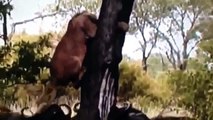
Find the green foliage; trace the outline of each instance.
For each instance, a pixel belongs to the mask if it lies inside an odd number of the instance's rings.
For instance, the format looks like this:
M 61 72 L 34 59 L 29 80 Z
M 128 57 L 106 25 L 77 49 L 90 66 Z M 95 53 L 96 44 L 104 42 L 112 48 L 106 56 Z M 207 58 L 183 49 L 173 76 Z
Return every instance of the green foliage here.
M 0 20 L 1 20 L 3 16 L 2 15 L 2 14 L 6 14 L 5 13 L 9 15 L 11 14 L 9 13 L 13 10 L 13 6 L 10 4 L 11 3 L 5 0 L 1 0 L 0 3 Z
M 203 51 L 211 58 L 213 57 L 213 39 L 209 39 L 211 40 L 205 40 L 201 41 L 201 44 L 200 42 L 199 46 L 202 50 Z
M 144 72 L 142 71 L 141 66 L 139 62 L 127 60 L 123 60 L 121 64 L 120 65 L 120 81 L 119 88 L 120 86 L 119 93 L 119 97 L 129 100 L 130 99 L 138 101 L 138 104 L 143 107 L 150 107 L 149 105 L 153 105 L 152 107 L 157 106 L 161 106 L 160 103 L 162 104 L 166 104 L 169 100 L 172 94 L 173 93 L 169 92 L 170 90 L 169 86 L 166 80 L 167 79 L 164 79 L 163 75 L 158 77 L 158 80 L 155 80 L 150 76 Z
M 52 36 L 49 34 L 47 35 L 41 36 L 37 41 L 31 42 L 22 40 L 24 41 L 15 42 L 13 45 L 11 42 L 10 46 L 6 46 L 1 47 L 0 53 L 1 57 L 0 62 L 0 73 L 1 71 L 0 80 L 1 90 L 0 94 L 3 94 L 4 97 L 6 93 L 7 94 L 8 94 L 7 89 L 5 89 L 8 85 L 13 86 L 14 84 L 31 83 L 36 83 L 42 80 L 43 79 L 48 79 L 49 75 L 48 69 L 50 58 L 50 54 L 51 50 L 50 46 L 49 39 Z M 3 98 L 1 99 L 5 100 L 8 98 Z
M 10 46 L 10 53 L 9 53 L 2 57 L 6 58 L 2 60 L 1 63 L 3 63 L 2 68 L 0 68 L 5 70 L 5 75 L 7 76 L 2 76 L 1 79 L 14 80 L 16 80 L 13 82 L 18 83 L 22 81 L 35 82 L 36 82 L 38 76 L 43 68 L 48 67 L 48 61 L 50 57 L 50 50 L 49 41 L 48 43 L 49 36 L 41 36 L 38 41 L 30 43 L 31 42 L 21 41 Z
M 167 70 L 171 68 L 171 66 L 169 66 L 170 64 L 168 60 L 165 55 L 156 54 L 152 53 L 154 54 L 151 54 L 147 62 L 148 64 L 148 73 L 152 76 L 154 77 L 158 75 L 158 73 L 162 72 L 163 71 Z
M 86 10 L 91 12 L 95 12 L 96 13 L 98 8 L 100 8 L 101 2 L 100 0 L 86 0 L 88 1 L 80 0 L 69 0 L 71 1 L 63 0 L 59 0 L 57 3 L 51 4 L 47 6 L 46 11 L 52 12 L 59 11 L 65 11 L 75 13 L 82 11 L 82 8 Z M 65 16 L 67 15 L 67 13 L 63 13 L 60 15 Z
M 204 56 L 200 58 L 199 57 L 195 58 L 189 58 L 188 63 L 187 71 L 188 70 L 205 70 L 206 69 L 206 65 L 204 64 L 205 62 L 206 61 Z
M 175 91 L 175 95 L 179 105 L 180 106 L 190 111 L 197 119 L 202 120 L 212 120 L 213 118 L 213 102 L 212 104 L 213 98 L 213 80 L 212 82 L 213 76 L 213 72 L 211 71 L 207 71 L 196 70 L 192 71 L 185 72 L 179 71 L 174 71 L 169 74 L 169 78 L 168 76 L 170 82 L 173 87 L 173 91 Z
M 144 112 L 148 112 L 150 108 L 151 109 L 155 109 L 164 108 L 170 105 L 172 100 L 172 105 L 180 107 L 187 110 L 192 113 L 195 118 L 199 120 L 213 120 L 213 102 L 212 104 L 213 98 L 213 71 L 207 71 L 206 68 L 199 59 L 189 59 L 189 67 L 188 71 L 182 72 L 184 71 L 178 71 L 162 72 L 157 74 L 154 78 L 145 73 L 141 69 L 140 62 L 131 60 L 124 59 L 120 65 L 120 87 L 119 96 L 129 100 L 132 102 L 137 104 Z
M 145 93 L 145 91 L 144 90 L 148 88 L 148 84 L 145 83 L 141 84 L 143 79 L 143 73 L 140 65 L 133 62 L 132 63 L 129 61 L 123 61 L 120 66 L 120 93 L 122 97 L 127 98 L 125 99 L 131 98 L 138 94 L 144 95 Z

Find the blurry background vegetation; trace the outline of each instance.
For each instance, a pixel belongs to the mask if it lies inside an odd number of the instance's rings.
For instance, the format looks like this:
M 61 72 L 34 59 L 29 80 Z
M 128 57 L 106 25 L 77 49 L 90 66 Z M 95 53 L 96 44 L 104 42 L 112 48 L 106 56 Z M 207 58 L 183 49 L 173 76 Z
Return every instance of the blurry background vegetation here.
M 159 112 L 168 107 L 182 108 L 190 112 L 192 116 L 199 120 L 213 120 L 213 41 L 212 0 L 207 0 L 203 1 L 199 0 L 136 0 L 137 3 L 133 10 L 131 18 L 129 34 L 142 36 L 138 44 L 140 44 L 140 48 L 136 49 L 142 51 L 141 60 L 134 60 L 125 55 L 123 56 L 123 60 L 120 64 L 120 79 L 119 100 L 124 101 L 129 100 L 138 108 L 149 114 L 154 110 Z M 31 97 L 39 95 L 28 91 L 27 87 L 34 87 L 39 90 L 44 80 L 49 79 L 49 63 L 56 44 L 63 34 L 64 28 L 58 33 L 49 32 L 38 35 L 31 35 L 24 32 L 19 34 L 13 33 L 9 35 L 3 27 L 2 29 L 4 34 L 0 35 L 5 42 L 5 45 L 1 46 L 0 51 L 0 103 L 8 105 L 15 103 L 23 105 L 30 101 Z M 86 1 L 80 0 L 59 0 L 54 4 L 48 5 L 45 10 L 51 17 L 51 13 L 56 13 L 62 17 L 79 12 L 82 7 L 96 13 L 98 12 L 100 5 L 100 0 L 94 0 Z M 11 9 L 16 5 L 11 5 L 9 1 L 5 0 L 0 0 L 0 19 L 3 24 L 7 24 L 5 17 L 5 12 L 9 17 Z M 79 93 L 70 88 L 68 92 L 71 99 L 77 99 Z M 153 52 L 153 49 L 158 49 L 160 52 Z

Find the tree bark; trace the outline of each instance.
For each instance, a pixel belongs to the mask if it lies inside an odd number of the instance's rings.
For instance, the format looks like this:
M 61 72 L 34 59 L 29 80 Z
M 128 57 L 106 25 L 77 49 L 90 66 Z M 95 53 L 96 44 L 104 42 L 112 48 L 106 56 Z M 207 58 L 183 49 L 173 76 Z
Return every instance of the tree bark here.
M 144 72 L 147 72 L 147 67 L 148 69 L 147 62 L 147 57 L 143 57 L 142 62 L 142 68 Z
M 91 40 L 93 42 L 88 44 L 88 52 L 85 58 L 85 65 L 87 69 L 86 73 L 83 77 L 81 89 L 81 96 L 79 116 L 79 120 L 106 120 L 110 111 L 111 107 L 116 104 L 116 100 L 118 87 L 118 80 L 119 76 L 118 65 L 122 58 L 122 48 L 124 41 L 125 36 L 125 32 L 117 29 L 118 21 L 122 21 L 128 23 L 130 14 L 132 10 L 133 2 L 135 0 L 103 0 L 103 1 L 98 22 L 98 27 L 95 38 Z
M 182 71 L 186 70 L 187 66 L 188 58 L 187 52 L 188 42 L 184 42 L 183 45 L 182 59 L 182 61 L 179 66 L 179 69 Z
M 3 37 L 4 43 L 6 46 L 8 38 L 7 35 L 7 12 L 6 11 L 2 13 L 3 19 Z

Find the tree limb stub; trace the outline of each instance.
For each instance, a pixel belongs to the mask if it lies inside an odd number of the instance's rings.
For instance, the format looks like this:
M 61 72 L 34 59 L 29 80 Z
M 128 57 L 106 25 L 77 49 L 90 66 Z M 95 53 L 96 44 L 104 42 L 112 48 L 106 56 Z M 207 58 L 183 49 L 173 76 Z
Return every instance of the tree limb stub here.
M 81 89 L 81 98 L 79 116 L 80 114 L 80 120 L 106 120 L 110 111 L 110 107 L 116 104 L 116 100 L 117 94 L 119 73 L 118 70 L 118 65 L 122 58 L 122 48 L 124 41 L 125 36 L 125 32 L 117 30 L 116 28 L 118 21 L 122 21 L 128 23 L 130 14 L 132 10 L 133 2 L 135 0 L 103 0 L 100 13 L 98 24 L 98 28 L 96 33 L 96 37 L 92 41 L 91 45 L 88 45 L 88 52 L 85 58 L 87 70 L 83 78 L 83 81 Z

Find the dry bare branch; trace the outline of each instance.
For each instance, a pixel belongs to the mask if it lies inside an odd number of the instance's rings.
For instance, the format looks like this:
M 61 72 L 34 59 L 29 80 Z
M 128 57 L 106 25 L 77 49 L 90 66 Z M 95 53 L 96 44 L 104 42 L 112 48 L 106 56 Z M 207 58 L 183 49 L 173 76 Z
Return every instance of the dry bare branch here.
M 187 54 L 187 56 L 188 58 L 191 53 L 200 42 L 201 41 L 196 41 L 195 43 L 191 48 Z
M 157 31 L 154 36 L 154 42 L 152 44 L 151 48 L 148 53 L 147 56 L 147 58 L 150 56 L 153 49 L 156 45 L 158 37 L 159 31 Z M 161 21 L 159 21 L 157 27 L 159 28 L 161 24 Z
M 8 40 L 10 40 L 15 32 L 15 29 L 17 25 L 26 24 L 24 23 L 32 22 L 38 19 L 43 19 L 48 17 L 52 17 L 59 14 L 64 13 L 66 13 L 72 10 L 69 10 L 71 9 L 64 11 L 59 11 L 52 13 L 43 15 L 39 15 L 35 17 L 21 21 L 13 23 L 12 22 L 11 28 L 11 32 L 8 38 L 10 39 Z

